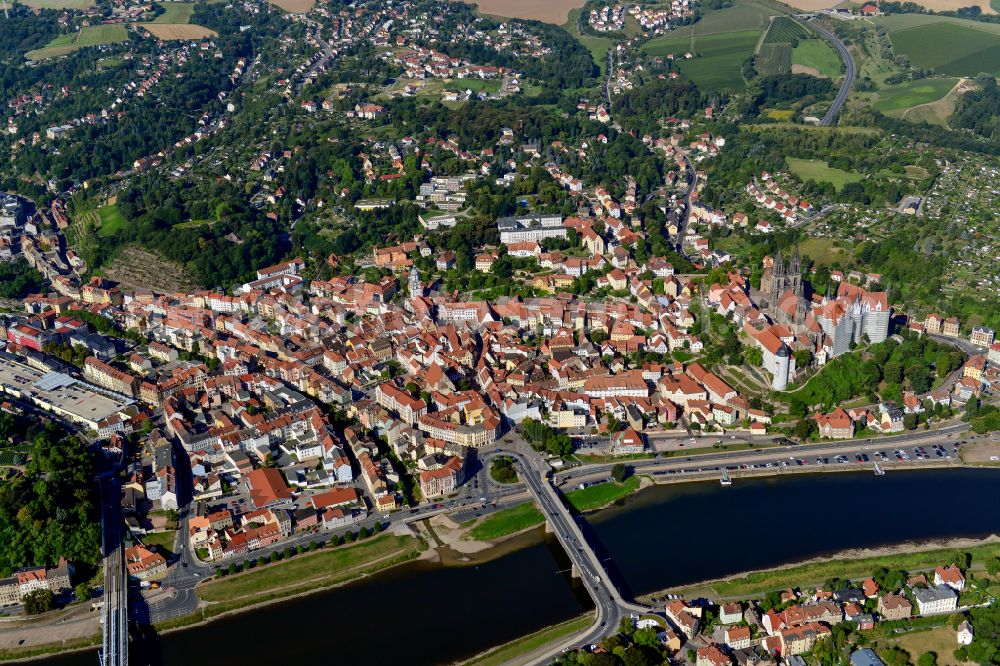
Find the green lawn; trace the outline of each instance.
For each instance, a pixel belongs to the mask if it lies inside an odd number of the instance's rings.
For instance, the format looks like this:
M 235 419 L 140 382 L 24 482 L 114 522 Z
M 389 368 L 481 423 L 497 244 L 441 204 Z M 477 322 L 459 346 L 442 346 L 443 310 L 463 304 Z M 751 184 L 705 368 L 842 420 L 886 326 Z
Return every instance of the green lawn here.
M 522 637 L 463 663 L 463 666 L 499 666 L 513 661 L 518 657 L 526 654 L 548 643 L 590 626 L 594 621 L 593 613 L 589 613 L 563 623 L 549 627 L 527 636 Z
M 423 547 L 422 542 L 413 537 L 384 534 L 355 544 L 321 551 L 251 570 L 246 573 L 206 582 L 198 587 L 198 598 L 210 602 L 227 602 L 250 599 L 260 595 L 273 593 L 278 587 L 297 586 L 294 591 L 285 590 L 277 596 L 288 596 L 301 588 L 314 589 L 335 584 L 354 577 L 357 569 L 372 565 L 378 560 L 400 560 L 415 557 Z
M 829 167 L 826 161 L 802 159 L 791 157 L 785 157 L 790 171 L 804 181 L 812 179 L 817 182 L 829 182 L 838 190 L 842 189 L 845 184 L 860 181 L 862 177 L 860 174 Z
M 936 73 L 955 76 L 975 76 L 981 72 L 1000 74 L 1000 35 L 996 30 L 979 27 L 1000 28 L 996 25 L 954 21 L 929 23 L 892 32 L 890 36 L 896 55 L 908 55 L 911 65 L 917 68 L 933 68 Z
M 166 10 L 154 19 L 153 23 L 184 24 L 189 23 L 192 15 L 195 8 L 195 4 L 191 2 L 160 2 L 156 5 Z
M 877 102 L 872 106 L 876 109 L 884 113 L 891 111 L 907 109 L 911 107 L 936 101 L 943 97 L 958 83 L 956 78 L 936 78 L 934 79 L 921 79 L 879 89 Z
M 147 547 L 152 546 L 156 546 L 159 553 L 168 558 L 174 554 L 173 550 L 176 530 L 152 533 L 142 537 L 141 540 Z
M 510 508 L 499 511 L 487 517 L 469 531 L 470 538 L 481 541 L 487 541 L 518 532 L 542 523 L 544 517 L 531 501 Z
M 602 508 L 618 499 L 634 493 L 639 487 L 640 483 L 638 477 L 632 476 L 621 484 L 613 482 L 603 483 L 565 493 L 566 499 L 575 510 L 582 512 Z
M 761 594 L 772 590 L 815 586 L 832 577 L 859 579 L 870 576 L 876 568 L 901 569 L 908 572 L 925 571 L 952 561 L 956 552 L 971 552 L 974 566 L 992 555 L 1000 554 L 1000 544 L 993 543 L 962 549 L 939 549 L 920 552 L 904 552 L 891 555 L 854 559 L 840 559 L 828 560 L 781 569 L 757 572 L 740 577 L 714 583 L 710 586 L 720 595 L 727 597 L 743 597 Z
M 124 217 L 118 209 L 116 205 L 101 206 L 97 211 L 100 221 L 100 228 L 99 232 L 101 236 L 110 236 L 114 234 L 125 226 L 127 222 Z
M 804 39 L 799 41 L 797 46 L 792 51 L 792 64 L 815 68 L 824 76 L 835 79 L 841 75 L 842 61 L 837 52 L 825 41 L 821 39 Z
M 667 38 L 659 38 L 652 40 L 642 47 L 648 54 L 664 56 L 670 53 L 681 55 L 691 50 L 697 57 L 688 60 L 681 59 L 677 64 L 679 70 L 694 81 L 696 85 L 705 90 L 741 90 L 745 85 L 741 70 L 742 63 L 753 53 L 760 33 L 759 29 L 734 32 L 689 36 L 678 36 Z

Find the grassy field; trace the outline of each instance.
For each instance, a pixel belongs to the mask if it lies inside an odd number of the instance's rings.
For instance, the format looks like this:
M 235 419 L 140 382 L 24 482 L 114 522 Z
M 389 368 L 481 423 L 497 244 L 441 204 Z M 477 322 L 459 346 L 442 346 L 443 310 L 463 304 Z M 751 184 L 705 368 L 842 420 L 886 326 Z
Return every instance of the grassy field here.
M 607 59 L 607 52 L 615 43 L 613 39 L 587 35 L 580 35 L 577 31 L 577 23 L 578 15 L 582 10 L 578 8 L 570 11 L 566 22 L 561 27 L 587 48 L 591 53 L 593 60 L 599 67 L 602 75 L 606 73 Z
M 886 24 L 896 55 L 907 55 L 911 64 L 918 68 L 933 68 L 937 74 L 973 77 L 981 72 L 1000 74 L 1000 25 L 981 23 L 943 17 L 928 17 L 932 21 L 894 21 Z M 916 19 L 919 15 L 904 15 L 886 18 L 911 18 Z
M 804 181 L 812 179 L 817 182 L 830 182 L 838 190 L 842 189 L 847 183 L 860 181 L 862 177 L 860 174 L 829 167 L 826 161 L 820 160 L 809 160 L 790 157 L 785 157 L 790 171 Z
M 817 264 L 830 264 L 841 259 L 846 259 L 847 251 L 841 248 L 835 247 L 833 239 L 827 238 L 807 238 L 798 243 L 798 247 L 800 252 L 803 256 L 807 256 Z
M 181 40 L 197 40 L 217 36 L 215 31 L 199 25 L 183 24 L 149 23 L 147 24 L 141 24 L 156 38 L 164 41 Z
M 115 205 L 109 205 L 99 208 L 97 211 L 100 221 L 99 235 L 103 236 L 109 236 L 115 233 L 126 225 L 126 220 Z
M 287 596 L 302 588 L 309 590 L 335 584 L 353 576 L 352 571 L 374 564 L 378 561 L 416 556 L 422 548 L 422 542 L 412 537 L 384 534 L 355 544 L 301 556 L 278 564 L 251 570 L 246 573 L 206 582 L 199 586 L 198 593 L 202 600 L 210 602 L 228 602 L 250 599 L 263 594 L 279 592 L 279 596 Z
M 682 32 L 689 30 L 694 35 L 704 35 L 744 31 L 755 27 L 759 31 L 768 26 L 771 16 L 778 14 L 776 10 L 751 1 L 737 0 L 732 7 L 715 11 L 707 11 L 702 19 L 689 28 L 682 28 Z
M 154 19 L 153 23 L 176 24 L 184 24 L 189 23 L 195 8 L 194 3 L 188 2 L 161 2 L 156 5 L 164 9 L 164 13 L 160 14 Z
M 877 568 L 901 569 L 908 572 L 927 571 L 945 562 L 951 562 L 958 549 L 937 549 L 919 552 L 904 552 L 888 555 L 854 559 L 832 559 L 780 569 L 757 572 L 723 581 L 712 583 L 711 588 L 719 595 L 727 597 L 752 596 L 774 590 L 798 587 L 813 587 L 832 577 L 859 579 L 869 576 Z M 973 566 L 992 555 L 1000 554 L 1000 544 L 994 543 L 960 549 L 973 555 Z
M 878 641 L 879 647 L 887 647 L 894 646 L 904 649 L 909 653 L 912 663 L 916 663 L 920 656 L 927 652 L 934 652 L 937 656 L 937 663 L 941 666 L 958 666 L 963 663 L 954 658 L 954 652 L 957 646 L 955 631 L 949 626 L 943 626 L 909 632 L 899 636 Z
M 879 89 L 877 102 L 872 106 L 883 113 L 894 111 L 901 111 L 917 105 L 930 103 L 940 99 L 950 91 L 958 81 L 954 78 L 936 78 L 934 79 L 921 79 Z
M 634 493 L 639 487 L 640 483 L 638 477 L 632 476 L 621 484 L 613 482 L 603 483 L 568 492 L 565 496 L 567 500 L 573 508 L 580 512 L 602 508 L 618 499 Z
M 836 51 L 825 41 L 821 39 L 802 39 L 792 50 L 791 60 L 792 64 L 817 70 L 823 76 L 835 79 L 840 76 L 842 68 L 842 61 Z
M 681 54 L 690 50 L 698 56 L 689 60 L 681 60 L 678 64 L 678 69 L 705 90 L 741 90 L 745 85 L 740 66 L 754 51 L 759 35 L 758 29 L 735 32 L 717 33 L 689 37 L 677 36 L 666 40 L 656 39 L 649 42 L 642 48 L 652 55 Z
M 594 621 L 592 612 L 562 623 L 549 627 L 535 633 L 517 639 L 507 644 L 494 649 L 463 663 L 463 666 L 498 666 L 512 661 L 519 657 L 558 639 L 590 626 Z
M 25 57 L 32 60 L 36 60 L 64 55 L 88 46 L 107 45 L 127 41 L 127 31 L 125 25 L 108 25 L 86 26 L 76 33 L 61 35 L 55 38 L 42 48 L 26 53 Z
M 489 516 L 469 531 L 469 536 L 475 540 L 486 541 L 512 534 L 543 523 L 543 516 L 531 501 L 507 509 L 503 509 Z

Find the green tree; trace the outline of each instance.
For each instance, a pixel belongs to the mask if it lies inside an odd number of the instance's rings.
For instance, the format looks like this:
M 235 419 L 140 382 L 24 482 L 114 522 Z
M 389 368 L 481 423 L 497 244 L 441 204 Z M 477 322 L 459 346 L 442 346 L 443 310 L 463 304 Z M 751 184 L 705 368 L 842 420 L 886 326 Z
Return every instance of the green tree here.
M 55 609 L 55 596 L 51 590 L 41 589 L 29 593 L 23 597 L 22 601 L 26 615 L 35 615 Z
M 919 657 L 917 662 L 917 666 L 937 666 L 937 657 L 936 652 L 930 651 L 924 653 Z
M 628 477 L 629 471 L 628 467 L 622 463 L 616 463 L 611 470 L 611 476 L 613 480 L 619 483 L 623 482 Z
M 74 590 L 76 597 L 79 601 L 88 601 L 92 595 L 92 590 L 87 582 L 82 582 L 75 586 Z

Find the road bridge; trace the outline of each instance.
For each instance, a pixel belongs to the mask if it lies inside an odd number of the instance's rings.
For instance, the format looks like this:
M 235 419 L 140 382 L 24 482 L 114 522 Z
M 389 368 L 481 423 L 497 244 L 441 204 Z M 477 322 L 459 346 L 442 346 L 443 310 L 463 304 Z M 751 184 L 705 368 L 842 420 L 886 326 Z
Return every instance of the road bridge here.
M 651 612 L 650 608 L 624 599 L 594 550 L 588 542 L 579 526 L 550 480 L 540 463 L 516 451 L 503 451 L 503 455 L 509 455 L 515 459 L 522 480 L 543 514 L 548 526 L 560 543 L 572 562 L 575 573 L 583 583 L 595 603 L 596 617 L 590 628 L 570 637 L 544 654 L 536 656 L 530 663 L 546 663 L 555 654 L 566 648 L 591 643 L 610 633 L 616 632 L 621 619 L 633 613 Z

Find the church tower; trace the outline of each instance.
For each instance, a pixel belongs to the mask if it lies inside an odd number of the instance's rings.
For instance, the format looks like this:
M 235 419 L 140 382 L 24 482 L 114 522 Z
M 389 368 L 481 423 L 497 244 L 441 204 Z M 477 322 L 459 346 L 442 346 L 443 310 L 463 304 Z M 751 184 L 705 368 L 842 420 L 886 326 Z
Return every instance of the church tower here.
M 790 263 L 788 274 L 785 281 L 785 288 L 791 291 L 797 296 L 801 297 L 803 294 L 801 273 L 802 275 L 801 261 L 797 245 L 793 252 Z
M 423 296 L 423 288 L 421 282 L 419 273 L 416 267 L 412 267 L 409 275 L 408 282 L 409 296 L 411 299 L 421 297 Z

